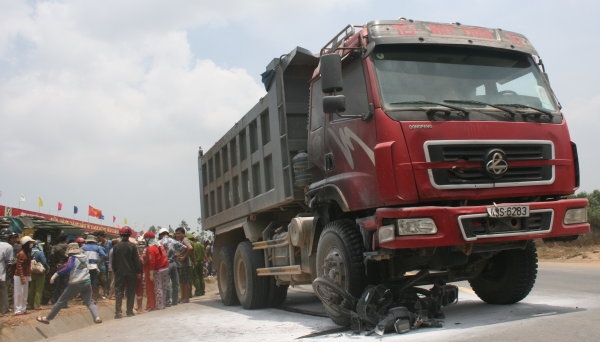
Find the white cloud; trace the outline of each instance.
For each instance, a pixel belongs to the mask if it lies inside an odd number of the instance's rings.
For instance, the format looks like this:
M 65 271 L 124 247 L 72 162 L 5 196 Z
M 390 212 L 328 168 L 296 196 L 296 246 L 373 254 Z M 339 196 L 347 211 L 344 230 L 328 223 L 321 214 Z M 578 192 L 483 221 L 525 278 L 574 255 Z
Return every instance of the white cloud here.
M 196 27 L 224 27 L 234 22 L 247 21 L 256 23 L 256 18 L 263 18 L 263 22 L 280 23 L 282 18 L 298 15 L 302 15 L 323 13 L 335 8 L 350 7 L 369 2 L 365 0 L 312 0 L 296 1 L 258 0 L 251 1 L 243 0 L 211 1 L 183 0 L 168 1 L 156 0 L 131 0 L 127 1 L 113 0 L 98 1 L 92 0 L 81 0 L 79 1 L 67 1 L 75 19 L 78 23 L 78 27 L 84 29 L 90 36 L 113 40 L 129 39 L 134 36 L 152 35 L 166 30 L 181 29 L 188 29 Z
M 191 191 L 197 178 L 195 155 L 197 146 L 211 144 L 245 112 L 264 92 L 243 69 L 223 69 L 210 60 L 198 59 L 191 54 L 185 31 L 176 28 L 147 30 L 142 26 L 137 34 L 122 37 L 115 42 L 91 35 L 77 8 L 83 4 L 51 3 L 37 3 L 33 16 L 21 8 L 13 26 L 10 37 L 3 37 L 4 46 L 11 46 L 18 39 L 28 44 L 26 49 L 4 49 L 0 59 L 16 68 L 10 76 L 0 82 L 0 117 L 4 130 L 0 153 L 0 164 L 13 192 L 50 192 L 59 201 L 68 196 L 81 204 L 87 202 L 110 212 L 158 220 L 149 224 L 177 224 L 179 217 L 170 217 L 175 222 L 165 222 L 165 215 L 146 215 L 143 210 L 156 211 L 153 207 L 164 207 L 163 201 L 178 197 L 182 191 L 190 192 L 186 209 L 193 215 L 199 215 L 197 191 Z M 69 184 L 84 184 L 85 191 L 78 190 L 75 196 Z M 132 212 L 138 202 L 147 203 L 146 207 Z M 176 212 L 177 202 L 173 202 L 171 211 Z M 98 9 L 87 7 L 88 13 Z M 194 223 L 196 217 L 186 217 Z
M 402 16 L 414 19 L 452 21 L 485 25 L 489 19 L 496 26 L 525 33 L 533 39 L 543 56 L 566 113 L 573 139 L 579 146 L 582 169 L 582 183 L 586 190 L 599 188 L 592 170 L 598 169 L 594 150 L 598 143 L 593 121 L 600 108 L 600 98 L 584 54 L 566 53 L 563 44 L 593 40 L 593 10 L 579 11 L 578 6 L 552 5 L 539 1 L 530 6 L 552 9 L 551 18 L 582 16 L 574 26 L 556 24 L 557 20 L 533 19 L 524 11 L 490 17 L 489 13 L 502 13 L 516 2 L 492 4 L 480 1 L 462 6 L 431 1 L 311 0 L 296 2 L 270 0 L 186 1 L 138 0 L 66 0 L 62 1 L 0 0 L 0 122 L 2 129 L 0 152 L 2 204 L 16 205 L 20 192 L 31 198 L 42 196 L 45 202 L 62 201 L 66 207 L 76 203 L 82 212 L 88 203 L 103 209 L 108 216 L 128 217 L 129 223 L 175 225 L 184 217 L 192 226 L 200 214 L 197 178 L 196 153 L 198 146 L 208 148 L 263 95 L 264 91 L 252 76 L 272 59 L 298 45 L 316 50 L 347 23 L 361 24 L 373 19 L 391 19 Z M 252 75 L 245 70 L 253 64 Z M 587 97 L 575 99 L 572 93 Z M 34 201 L 28 202 L 35 209 Z

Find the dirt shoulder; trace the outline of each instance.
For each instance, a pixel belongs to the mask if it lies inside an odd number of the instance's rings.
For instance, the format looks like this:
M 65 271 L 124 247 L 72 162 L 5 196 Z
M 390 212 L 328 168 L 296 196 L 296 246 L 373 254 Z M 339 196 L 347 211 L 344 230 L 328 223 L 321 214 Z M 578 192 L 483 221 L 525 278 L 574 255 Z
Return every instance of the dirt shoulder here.
M 591 243 L 577 240 L 575 241 L 566 243 L 554 242 L 547 243 L 539 242 L 537 244 L 538 257 L 540 261 L 566 262 L 571 263 L 595 263 L 600 264 L 600 243 Z
M 4 329 L 13 329 L 25 325 L 36 325 L 41 323 L 36 322 L 36 316 L 46 316 L 52 307 L 51 305 L 43 305 L 41 310 L 36 310 L 28 311 L 28 314 L 16 316 L 11 313 L 6 315 L 0 316 L 0 341 L 2 340 L 1 336 Z M 69 300 L 69 307 L 61 310 L 56 318 L 57 320 L 66 319 L 70 316 L 82 313 L 89 315 L 87 307 L 78 299 Z M 103 320 L 106 321 L 113 318 L 111 313 L 114 313 L 115 301 L 114 299 L 97 300 L 96 304 L 100 312 L 110 312 L 111 316 L 107 317 L 104 314 Z M 209 278 L 205 278 L 205 294 L 214 294 L 218 293 L 216 278 L 211 277 Z M 90 325 L 92 322 L 90 317 Z M 122 306 L 125 306 L 124 301 Z

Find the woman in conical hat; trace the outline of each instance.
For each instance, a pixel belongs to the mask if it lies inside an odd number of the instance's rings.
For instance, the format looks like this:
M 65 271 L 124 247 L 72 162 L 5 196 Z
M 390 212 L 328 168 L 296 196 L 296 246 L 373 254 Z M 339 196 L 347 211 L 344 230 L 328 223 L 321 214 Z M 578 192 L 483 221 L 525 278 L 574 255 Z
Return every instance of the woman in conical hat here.
M 66 304 L 67 302 L 78 294 L 81 294 L 81 298 L 88 308 L 95 323 L 103 323 L 98 310 L 92 298 L 92 291 L 90 274 L 87 265 L 87 258 L 76 241 L 68 244 L 66 251 L 68 259 L 65 265 L 50 277 L 50 283 L 53 284 L 56 278 L 60 275 L 69 274 L 69 281 L 68 285 L 50 311 L 47 316 L 39 316 L 35 319 L 41 323 L 48 324 Z

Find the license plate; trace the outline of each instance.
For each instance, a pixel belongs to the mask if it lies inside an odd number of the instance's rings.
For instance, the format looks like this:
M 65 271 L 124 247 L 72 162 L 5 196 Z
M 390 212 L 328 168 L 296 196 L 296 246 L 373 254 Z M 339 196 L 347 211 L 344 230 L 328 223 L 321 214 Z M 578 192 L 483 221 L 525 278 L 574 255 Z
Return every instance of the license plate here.
M 514 205 L 502 206 L 491 206 L 487 207 L 487 212 L 490 217 L 498 218 L 509 217 L 529 217 L 529 206 L 525 205 Z

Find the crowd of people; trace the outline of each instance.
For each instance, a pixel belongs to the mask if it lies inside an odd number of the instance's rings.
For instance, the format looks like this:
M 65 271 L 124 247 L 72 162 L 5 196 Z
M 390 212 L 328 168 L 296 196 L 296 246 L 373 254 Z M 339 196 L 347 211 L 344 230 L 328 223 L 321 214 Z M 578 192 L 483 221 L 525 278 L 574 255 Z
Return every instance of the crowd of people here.
M 192 235 L 186 236 L 186 230 L 182 227 L 177 228 L 173 235 L 169 230 L 162 228 L 156 233 L 149 231 L 133 239 L 133 229 L 126 226 L 119 229 L 119 239 L 108 239 L 102 231 L 75 237 L 61 234 L 53 246 L 44 246 L 43 242 L 26 235 L 21 237 L 7 228 L 0 229 L 0 315 L 22 315 L 39 310 L 44 310 L 43 304 L 53 304 L 47 315 L 35 317 L 38 322 L 47 324 L 76 297 L 87 306 L 95 323 L 103 322 L 95 303 L 100 300 L 115 299 L 115 319 L 123 318 L 123 300 L 125 300 L 125 317 L 189 302 L 191 296 L 204 296 L 204 276 L 211 271 L 210 243 L 198 240 Z

